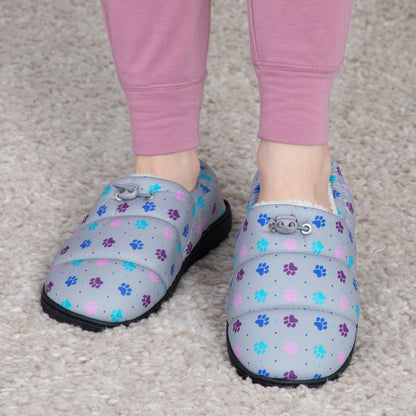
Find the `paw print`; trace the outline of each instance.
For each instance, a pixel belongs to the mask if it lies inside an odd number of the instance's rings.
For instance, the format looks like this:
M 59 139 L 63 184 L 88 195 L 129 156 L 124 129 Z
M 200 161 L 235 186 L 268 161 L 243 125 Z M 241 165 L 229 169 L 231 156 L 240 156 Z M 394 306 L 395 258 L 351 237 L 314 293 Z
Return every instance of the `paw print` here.
M 161 261 L 164 262 L 167 257 L 166 253 L 164 249 L 157 249 L 155 253 L 156 257 Z
M 90 301 L 88 301 L 84 308 L 86 311 L 88 315 L 95 314 L 97 311 L 97 306 L 94 302 Z
M 354 277 L 353 282 L 353 284 L 355 291 L 358 291 L 358 287 L 356 279 Z
M 197 199 L 197 204 L 199 208 L 203 208 L 205 204 L 205 203 L 204 199 L 200 196 L 198 196 Z
M 97 215 L 101 217 L 106 211 L 107 209 L 106 205 L 102 205 L 102 207 L 101 205 L 97 211 Z
M 323 359 L 325 357 L 326 351 L 323 347 L 324 346 L 320 345 L 314 347 L 313 351 L 317 358 Z
M 238 320 L 234 322 L 233 327 L 233 331 L 234 333 L 238 333 L 239 332 L 242 325 L 240 321 Z
M 262 275 L 265 274 L 269 273 L 269 265 L 266 264 L 268 263 L 259 263 L 258 268 L 257 267 L 256 271 L 260 276 L 264 276 Z
M 134 250 L 142 250 L 144 246 L 143 242 L 140 240 L 135 239 L 129 244 L 132 248 Z
M 254 322 L 260 327 L 267 326 L 269 323 L 269 317 L 267 315 L 263 314 L 264 315 L 258 315 L 257 320 Z
M 267 295 L 268 297 L 268 293 L 266 293 L 262 288 L 260 291 L 255 292 L 255 301 L 256 299 L 258 303 L 262 302 L 263 304 L 266 300 Z
M 61 306 L 67 309 L 70 309 L 72 305 L 67 298 L 65 301 L 61 303 Z
M 286 316 L 285 316 L 283 320 L 283 324 L 287 326 L 289 328 L 295 328 L 299 320 L 295 318 L 295 316 L 291 314 L 292 315 Z
M 182 234 L 185 238 L 188 234 L 189 232 L 189 226 L 187 223 L 185 227 L 184 226 L 184 230 Z
M 89 217 L 89 214 L 87 214 L 82 221 L 81 225 L 82 224 L 86 224 L 85 223 Z
M 349 232 L 349 238 L 351 243 L 353 244 L 354 242 L 353 236 L 350 230 Z
M 248 223 L 247 218 L 244 222 L 243 227 L 243 231 L 246 232 L 247 231 Z
M 339 327 L 339 331 L 343 337 L 347 337 L 347 336 L 349 332 L 349 330 L 346 324 L 344 323 L 345 324 L 340 324 Z
M 346 204 L 351 214 L 355 213 L 354 212 L 353 205 L 351 203 L 347 202 L 346 203 Z
M 321 379 L 322 377 L 322 375 L 318 373 L 316 373 L 313 378 L 316 379 Z
M 258 376 L 259 375 L 263 377 L 269 377 L 270 375 L 270 373 L 265 369 L 261 370 L 261 368 L 258 372 Z
M 348 301 L 345 297 L 341 297 L 339 303 L 341 307 L 342 310 L 347 309 L 348 309 Z
M 67 246 L 60 251 L 60 255 L 64 255 L 69 249 L 69 246 Z
M 244 257 L 247 253 L 247 246 L 245 245 L 244 244 L 241 248 L 240 253 L 240 255 L 243 259 Z
M 109 260 L 107 259 L 100 259 L 95 262 L 101 267 L 106 266 L 109 264 Z
M 342 258 L 343 256 L 343 248 L 340 246 L 339 245 L 335 251 L 336 256 L 337 260 L 338 258 Z
M 83 249 L 84 249 L 90 246 L 92 242 L 92 241 L 88 239 L 89 240 L 84 240 L 82 244 L 79 246 Z
M 298 346 L 293 342 L 288 341 L 286 344 L 286 346 L 284 348 L 287 352 L 290 355 L 299 353 L 298 352 Z
M 243 269 L 240 269 L 236 276 L 237 281 L 241 281 L 245 273 Z
M 154 282 L 158 282 L 159 280 L 159 276 L 153 271 L 152 270 L 149 274 L 150 278 L 151 276 L 151 281 Z
M 161 188 L 161 186 L 157 183 L 154 184 L 149 186 L 149 191 L 147 191 L 151 194 L 156 194 Z
M 104 189 L 103 194 L 104 195 L 108 195 L 111 189 L 111 186 L 109 185 Z
M 200 174 L 199 177 L 208 181 L 212 180 L 211 179 L 211 177 L 205 174 Z
M 135 224 L 136 228 L 145 230 L 146 228 L 149 224 L 144 220 L 137 220 Z
M 284 245 L 288 251 L 295 250 L 297 247 L 297 241 L 293 238 L 287 238 L 286 243 L 285 241 Z
M 101 277 L 97 277 L 95 278 L 91 278 L 89 282 L 89 284 L 92 288 L 96 288 L 97 289 L 101 287 L 104 283 L 100 278 Z
M 182 250 L 181 245 L 181 244 L 182 243 L 178 242 L 177 247 L 177 253 L 180 254 L 181 252 L 181 248 Z
M 193 204 L 191 208 L 191 212 L 193 217 L 195 216 L 196 212 L 196 208 L 194 204 Z
M 49 282 L 48 285 L 46 285 L 45 289 L 46 293 L 50 293 L 50 291 L 51 291 L 54 284 L 52 283 L 54 282 Z
M 130 262 L 125 262 L 123 263 L 123 267 L 124 267 L 126 271 L 134 271 L 132 270 L 136 269 L 136 265 L 134 263 Z
M 168 239 L 172 239 L 173 237 L 173 232 L 171 228 L 167 227 L 162 231 L 163 233 L 165 238 Z
M 208 193 L 212 191 L 209 189 L 209 188 L 202 184 L 200 184 L 200 186 L 204 193 Z
M 142 304 L 144 308 L 147 308 L 150 304 L 151 300 L 151 296 L 149 295 L 144 295 L 142 299 Z
M 298 295 L 295 291 L 291 289 L 287 289 L 284 295 L 282 296 L 288 301 L 286 302 L 291 303 L 292 301 L 296 301 L 298 299 Z
M 344 230 L 344 228 L 341 222 L 339 221 L 337 221 L 336 224 L 336 230 L 340 233 L 342 234 Z
M 355 305 L 355 310 L 357 318 L 359 317 L 360 312 L 359 305 Z
M 287 274 L 289 276 L 293 276 L 297 273 L 295 272 L 299 269 L 294 265 L 294 263 L 290 262 L 292 263 L 286 264 L 283 267 L 283 272 Z
M 188 242 L 185 252 L 187 256 L 188 255 L 191 253 L 192 249 L 192 243 L 190 242 Z
M 174 209 L 169 209 L 168 212 L 169 219 L 170 218 L 175 221 L 179 218 L 180 218 L 180 216 L 178 210 Z
M 325 266 L 320 265 L 316 265 L 314 271 L 313 269 L 313 273 L 315 273 L 318 278 L 324 277 L 326 276 L 326 272 L 327 270 L 323 267 Z
M 120 219 L 114 219 L 110 224 L 111 227 L 114 228 L 121 226 L 122 222 Z
M 333 197 L 334 199 L 340 196 L 340 192 L 336 190 L 333 190 Z
M 254 344 L 254 351 L 258 354 L 265 354 L 266 350 L 268 347 L 269 346 L 262 341 L 259 342 Z
M 313 301 L 314 301 L 316 305 L 323 305 L 325 300 L 326 300 L 326 296 L 320 291 L 318 292 L 313 293 Z
M 91 231 L 93 231 L 98 225 L 98 223 L 96 222 L 94 223 L 89 225 L 88 229 Z
M 269 243 L 265 238 L 263 238 L 257 242 L 257 249 L 261 252 L 263 252 L 267 251 L 267 250 Z
M 73 266 L 77 266 L 81 265 L 84 261 L 85 260 L 81 260 L 81 259 L 79 260 L 74 260 L 72 263 Z
M 142 207 L 146 213 L 147 212 L 154 211 L 156 206 L 153 202 L 147 201 Z
M 124 213 L 129 207 L 130 206 L 126 203 L 125 203 L 118 205 L 117 210 L 120 213 Z
M 314 324 L 317 328 L 319 331 L 326 330 L 327 328 L 327 323 L 324 318 L 317 317 L 315 322 Z
M 241 347 L 237 346 L 236 346 L 234 350 L 234 353 L 237 359 L 239 359 L 240 358 L 242 354 Z
M 351 269 L 352 268 L 354 263 L 353 258 L 352 256 L 349 256 L 348 265 L 347 267 Z
M 339 364 L 343 364 L 345 360 L 346 356 L 345 358 L 345 353 L 342 351 L 340 351 L 337 358 L 339 363 Z
M 175 264 L 172 264 L 170 269 L 170 273 L 172 277 L 173 276 L 175 271 Z
M 346 277 L 343 271 L 341 270 L 337 272 L 337 276 L 341 283 L 345 283 L 346 279 Z
M 119 288 L 118 286 L 118 289 L 120 292 L 122 296 L 130 296 L 132 291 L 129 284 L 124 283 L 123 282 Z
M 114 310 L 116 309 L 112 310 L 111 317 L 113 322 L 119 322 L 123 317 L 121 310 Z
M 69 287 L 74 285 L 77 284 L 78 279 L 77 278 L 76 276 L 69 276 L 67 280 L 66 279 L 65 284 Z
M 312 223 L 318 228 L 324 228 L 326 224 L 326 220 L 322 217 L 324 216 L 316 216 L 313 222 L 312 220 Z
M 258 219 L 257 220 L 258 223 L 262 226 L 268 224 L 271 218 L 266 214 L 260 214 Z
M 233 303 L 235 307 L 238 307 L 242 302 L 242 296 L 240 294 L 236 294 Z
M 320 242 L 322 241 L 312 242 L 312 250 L 314 254 L 320 254 L 324 248 L 323 244 Z
M 103 240 L 102 245 L 105 247 L 112 247 L 112 246 L 116 241 L 111 237 L 107 239 L 105 239 Z
M 293 370 L 288 371 L 283 374 L 285 380 L 296 380 L 297 378 L 297 377 Z

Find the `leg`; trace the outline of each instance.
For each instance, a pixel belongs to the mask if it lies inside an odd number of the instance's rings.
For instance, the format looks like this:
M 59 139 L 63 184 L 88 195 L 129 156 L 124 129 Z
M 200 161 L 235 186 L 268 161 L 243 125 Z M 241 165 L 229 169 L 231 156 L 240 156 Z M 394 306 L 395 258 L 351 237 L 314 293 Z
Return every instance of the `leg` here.
M 206 60 L 208 45 L 210 22 L 210 0 L 198 0 L 190 2 L 186 0 L 141 2 L 134 0 L 124 0 L 120 2 L 113 0 L 101 0 L 116 69 L 121 85 L 126 95 L 130 116 L 137 173 L 148 173 L 181 183 L 189 190 L 194 188 L 199 171 L 199 163 L 195 149 L 199 143 L 199 117 L 202 100 L 203 86 L 206 75 Z
M 314 0 L 306 2 L 299 0 L 288 2 L 281 0 L 248 0 L 249 18 L 252 60 L 259 81 L 261 110 L 259 135 L 260 141 L 257 157 L 260 173 L 261 192 L 258 200 L 263 201 L 293 199 L 306 200 L 330 208 L 327 188 L 330 171 L 330 158 L 328 146 L 329 134 L 328 124 L 330 95 L 333 81 L 342 64 L 348 33 L 351 8 L 351 0 L 343 0 L 336 2 L 328 0 Z

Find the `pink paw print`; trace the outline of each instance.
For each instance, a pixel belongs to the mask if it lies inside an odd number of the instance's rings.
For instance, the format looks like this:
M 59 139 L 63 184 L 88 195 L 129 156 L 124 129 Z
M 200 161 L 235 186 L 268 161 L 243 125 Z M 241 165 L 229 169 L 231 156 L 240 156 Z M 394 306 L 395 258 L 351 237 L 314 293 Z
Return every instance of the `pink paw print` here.
M 240 253 L 240 255 L 243 259 L 244 257 L 247 253 L 247 246 L 245 245 L 244 244 L 241 248 Z
M 242 347 L 237 346 L 236 348 L 235 346 L 234 352 L 237 359 L 239 359 L 240 358 L 242 353 L 241 348 Z
M 150 275 L 152 282 L 158 282 L 159 278 L 159 277 L 155 272 L 151 271 L 149 275 Z
M 71 238 L 75 237 L 79 232 L 79 229 L 75 231 L 71 236 Z
M 345 353 L 342 351 L 340 351 L 337 358 L 339 363 L 339 364 L 343 364 L 345 360 L 346 356 L 345 358 Z
M 238 293 L 235 297 L 235 298 L 233 303 L 235 307 L 238 307 L 242 302 L 242 296 L 239 294 Z
M 286 299 L 288 303 L 292 303 L 290 302 L 295 301 L 298 299 L 298 295 L 295 291 L 291 289 L 287 289 L 284 295 L 283 295 L 285 299 Z
M 95 262 L 100 266 L 100 267 L 105 266 L 109 264 L 109 260 L 107 259 L 100 259 Z
M 198 224 L 197 229 L 197 233 L 199 236 L 202 232 L 207 222 L 207 219 L 205 218 L 204 217 L 201 224 Z
M 185 195 L 183 191 L 179 190 L 175 192 L 175 195 L 177 199 L 181 201 L 185 200 Z
M 84 308 L 86 311 L 88 315 L 95 314 L 97 311 L 97 305 L 93 302 L 92 301 L 88 301 L 88 302 Z
M 166 239 L 172 239 L 173 237 L 173 232 L 170 228 L 166 227 L 163 231 L 163 233 Z
M 286 344 L 286 346 L 284 348 L 287 352 L 290 355 L 299 353 L 298 352 L 298 346 L 293 342 L 288 341 Z
M 293 238 L 287 238 L 286 242 L 284 244 L 288 251 L 295 250 L 297 247 L 297 241 Z
M 114 228 L 117 227 L 121 226 L 122 222 L 120 219 L 117 219 L 113 220 L 110 224 L 110 226 Z
M 335 252 L 337 260 L 338 258 L 342 258 L 343 254 L 343 250 L 341 246 L 338 246 Z
M 61 266 L 61 264 L 58 265 L 53 268 L 52 267 L 52 271 L 54 271 L 58 270 Z
M 348 308 L 348 301 L 345 297 L 341 297 L 339 303 L 342 309 L 343 310 Z

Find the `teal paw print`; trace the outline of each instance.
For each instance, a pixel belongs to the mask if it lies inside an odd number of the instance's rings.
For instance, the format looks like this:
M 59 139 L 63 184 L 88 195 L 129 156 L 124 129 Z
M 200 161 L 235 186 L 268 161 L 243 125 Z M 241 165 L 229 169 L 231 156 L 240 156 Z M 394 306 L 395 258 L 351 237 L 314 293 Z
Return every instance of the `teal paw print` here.
M 260 303 L 260 302 L 264 303 L 268 295 L 262 288 L 260 291 L 255 292 L 255 300 Z
M 67 309 L 70 309 L 72 305 L 67 298 L 65 301 L 61 303 L 61 306 Z
M 312 249 L 315 255 L 316 254 L 320 254 L 324 248 L 323 244 L 319 241 L 312 243 Z
M 180 254 L 181 252 L 181 244 L 182 243 L 178 242 L 177 247 L 177 253 Z
M 108 195 L 109 191 L 111 190 L 111 186 L 109 186 L 111 185 L 107 186 L 103 192 L 103 195 Z
M 132 270 L 136 269 L 136 265 L 133 263 L 129 262 L 125 262 L 124 261 L 123 266 L 126 270 L 127 271 L 134 271 Z
M 123 317 L 121 310 L 112 310 L 111 317 L 113 322 L 119 322 Z
M 357 305 L 359 304 L 355 305 L 355 310 L 357 318 L 359 317 L 360 311 L 359 305 Z
M 320 346 L 315 346 L 313 351 L 317 358 L 323 359 L 325 357 L 326 351 L 323 347 L 322 345 L 318 345 Z
M 197 204 L 199 208 L 203 208 L 205 203 L 203 198 L 200 196 L 198 196 L 197 200 Z
M 144 230 L 145 229 L 146 229 L 149 224 L 144 220 L 137 220 L 135 224 L 136 228 Z
M 313 301 L 314 301 L 316 305 L 323 305 L 324 301 L 326 300 L 326 296 L 320 291 L 318 292 L 313 293 Z
M 265 354 L 266 350 L 268 347 L 269 346 L 262 341 L 258 342 L 260 343 L 255 343 L 254 346 L 254 351 L 258 354 Z
M 267 251 L 267 250 L 269 243 L 265 238 L 263 238 L 257 242 L 257 249 L 261 252 L 263 252 Z
M 329 180 L 332 184 L 336 179 L 336 176 L 335 175 L 331 175 L 329 179 Z
M 211 179 L 211 177 L 207 175 L 203 174 L 200 174 L 199 177 L 206 180 L 210 181 Z
M 96 223 L 94 223 L 90 225 L 89 225 L 88 229 L 91 231 L 95 229 L 98 225 L 98 223 L 94 222 Z
M 191 209 L 192 213 L 193 218 L 194 217 L 196 213 L 196 208 L 194 204 L 193 204 Z
M 149 193 L 154 194 L 156 194 L 161 188 L 161 186 L 157 183 L 154 184 L 149 186 Z
M 81 265 L 84 261 L 85 260 L 81 260 L 81 259 L 79 260 L 74 260 L 72 263 L 73 266 L 77 266 Z
M 353 257 L 351 256 L 349 256 L 348 264 L 348 268 L 352 269 L 351 268 L 353 267 L 354 263 Z

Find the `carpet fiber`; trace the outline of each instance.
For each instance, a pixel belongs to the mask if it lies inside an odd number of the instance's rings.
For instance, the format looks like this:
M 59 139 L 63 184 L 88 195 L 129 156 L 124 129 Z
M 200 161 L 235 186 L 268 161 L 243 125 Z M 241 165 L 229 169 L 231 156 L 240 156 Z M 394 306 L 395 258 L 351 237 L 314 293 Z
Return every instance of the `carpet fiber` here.
M 215 168 L 223 186 L 223 194 L 233 207 L 234 227 L 229 239 L 186 273 L 173 298 L 156 315 L 137 324 L 96 334 L 50 320 L 41 310 L 39 300 L 44 278 L 57 249 L 73 231 L 107 183 L 133 171 L 128 114 L 122 92 L 117 81 L 98 1 L 2 0 L 0 18 L 0 187 L 1 191 L 0 214 L 0 415 L 224 415 L 416 415 L 416 280 L 416 188 L 416 3 L 412 0 L 355 0 L 345 65 L 334 84 L 331 115 L 331 150 L 340 165 L 356 199 L 358 220 L 357 241 L 361 317 L 355 355 L 341 378 L 318 389 L 265 388 L 238 377 L 227 357 L 225 336 L 226 302 L 235 238 L 244 213 L 249 186 L 254 173 L 258 110 L 257 82 L 250 64 L 245 0 L 215 0 L 204 107 L 201 117 L 202 144 L 199 155 Z

